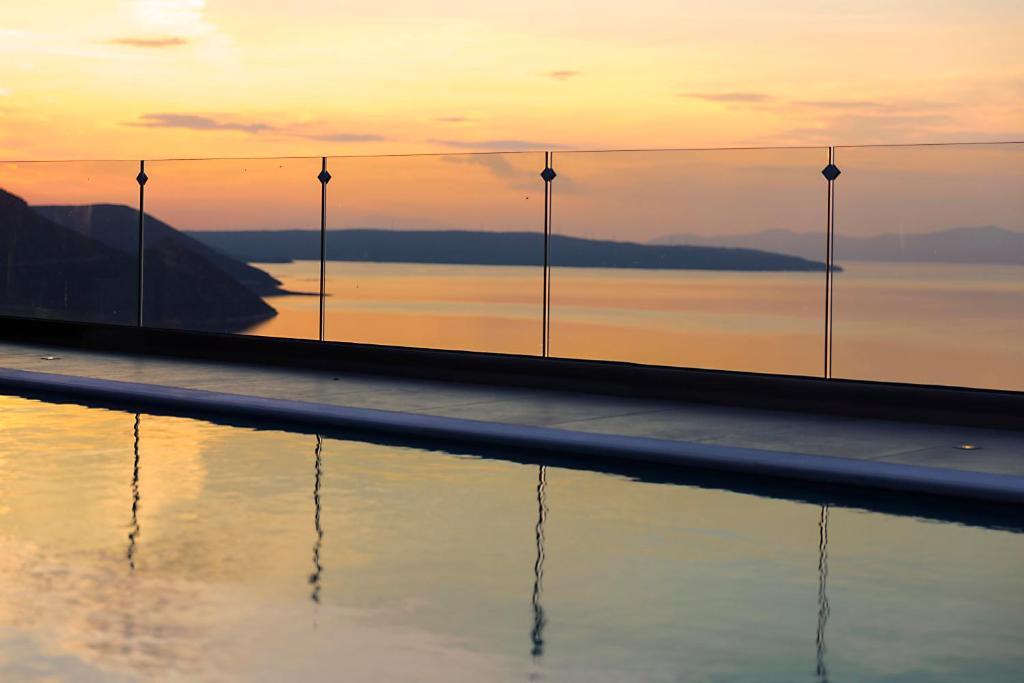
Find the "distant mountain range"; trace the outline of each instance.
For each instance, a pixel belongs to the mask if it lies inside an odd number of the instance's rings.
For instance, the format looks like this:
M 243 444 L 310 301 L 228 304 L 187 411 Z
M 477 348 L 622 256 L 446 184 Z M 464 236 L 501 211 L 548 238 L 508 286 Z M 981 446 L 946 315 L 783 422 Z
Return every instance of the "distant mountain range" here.
M 1019 265 L 1024 264 L 1024 233 L 993 226 L 955 228 L 936 232 L 909 234 L 892 233 L 866 237 L 845 235 L 838 228 L 836 233 L 835 256 L 837 261 L 929 262 Z M 821 233 L 803 233 L 780 229 L 773 229 L 750 234 L 722 234 L 711 236 L 687 234 L 669 234 L 651 241 L 653 245 L 707 245 L 745 247 L 759 249 L 808 258 L 823 258 L 825 247 L 824 229 Z
M 540 266 L 543 261 L 543 237 L 540 233 L 508 232 L 350 229 L 327 231 L 327 260 L 338 261 Z M 735 271 L 824 271 L 824 263 L 819 260 L 755 249 L 717 246 L 670 246 L 586 239 L 555 235 L 550 242 L 551 265 L 558 266 L 607 268 L 728 270 Z M 190 236 L 216 250 L 246 262 L 276 262 L 296 260 L 318 260 L 320 256 L 320 232 L 307 230 L 241 231 L 189 232 Z
M 91 322 L 135 324 L 137 313 L 137 242 L 138 212 L 126 207 L 48 207 L 36 211 L 20 198 L 0 189 L 0 310 L 1 314 Z M 255 289 L 269 286 L 248 265 L 214 252 L 161 223 L 145 247 L 144 318 L 148 325 L 202 331 L 230 332 L 243 330 L 276 314 Z

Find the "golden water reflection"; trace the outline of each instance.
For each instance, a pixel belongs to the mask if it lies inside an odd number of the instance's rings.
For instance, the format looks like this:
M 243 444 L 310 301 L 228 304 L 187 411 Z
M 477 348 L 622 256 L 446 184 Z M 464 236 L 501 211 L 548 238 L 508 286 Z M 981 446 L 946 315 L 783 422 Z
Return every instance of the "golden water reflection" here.
M 336 680 L 339 675 L 364 680 L 665 680 L 671 677 L 788 680 L 824 673 L 838 679 L 1010 680 L 1024 663 L 1022 640 L 1024 541 L 1022 535 L 829 506 L 826 523 L 820 505 L 637 479 L 551 465 L 536 465 L 275 431 L 256 431 L 169 417 L 130 414 L 2 397 L 0 405 L 0 668 L 1 678 L 215 680 L 286 679 Z
M 824 279 L 821 273 L 753 273 L 570 268 L 553 269 L 551 349 L 554 356 L 744 371 L 820 376 L 823 366 Z M 1024 326 L 1024 267 L 951 264 L 905 264 L 850 262 L 835 278 L 833 369 L 836 377 L 1019 390 L 1024 389 Z M 326 335 L 329 340 L 391 345 L 537 355 L 541 348 L 541 274 L 539 268 L 416 264 L 332 263 L 326 302 Z M 267 299 L 280 314 L 249 332 L 264 335 L 315 339 L 318 331 L 319 297 L 286 296 Z M 293 291 L 318 292 L 319 264 L 315 262 L 260 264 Z

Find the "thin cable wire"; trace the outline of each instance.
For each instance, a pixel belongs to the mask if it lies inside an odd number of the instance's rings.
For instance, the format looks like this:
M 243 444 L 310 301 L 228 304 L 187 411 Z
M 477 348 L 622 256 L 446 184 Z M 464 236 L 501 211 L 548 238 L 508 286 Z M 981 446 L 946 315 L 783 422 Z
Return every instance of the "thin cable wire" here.
M 468 152 L 434 152 L 351 155 L 268 156 L 232 157 L 188 157 L 150 158 L 150 162 L 231 161 L 250 161 L 303 160 L 343 158 L 354 159 L 468 156 L 539 154 L 543 150 L 507 150 Z M 675 147 L 655 148 L 617 148 L 595 149 L 560 147 L 558 151 L 573 154 L 637 153 L 654 152 L 691 152 L 714 151 L 803 150 L 826 149 L 825 145 L 787 146 L 774 146 Z M 921 143 L 885 143 L 833 145 L 834 148 L 899 148 L 1022 145 L 1024 140 L 999 140 L 995 141 L 956 141 Z M 133 163 L 138 159 L 14 159 L 0 160 L 0 164 L 96 163 Z

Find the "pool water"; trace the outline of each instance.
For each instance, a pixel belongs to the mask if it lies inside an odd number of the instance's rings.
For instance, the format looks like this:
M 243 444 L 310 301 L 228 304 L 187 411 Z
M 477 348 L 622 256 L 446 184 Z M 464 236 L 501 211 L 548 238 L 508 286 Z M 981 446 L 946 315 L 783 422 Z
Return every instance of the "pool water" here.
M 669 481 L 670 477 L 590 471 L 573 464 L 490 457 L 110 410 L 0 396 L 0 680 L 97 681 L 353 680 L 358 681 L 1019 681 L 1024 664 L 1024 538 L 1015 526 L 889 514 L 858 507 Z

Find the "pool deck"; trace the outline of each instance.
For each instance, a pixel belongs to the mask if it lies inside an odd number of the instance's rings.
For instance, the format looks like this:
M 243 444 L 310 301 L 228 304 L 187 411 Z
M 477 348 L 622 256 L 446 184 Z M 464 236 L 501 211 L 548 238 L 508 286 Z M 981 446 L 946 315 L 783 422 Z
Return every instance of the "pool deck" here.
M 1024 431 L 890 421 L 475 384 L 459 383 L 91 351 L 33 344 L 2 342 L 0 346 L 0 393 L 48 391 L 182 409 L 279 419 L 295 422 L 400 433 L 599 456 L 640 459 L 733 470 L 1015 502 L 1024 502 Z M 976 450 L 960 450 L 961 444 L 972 444 Z

